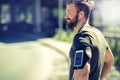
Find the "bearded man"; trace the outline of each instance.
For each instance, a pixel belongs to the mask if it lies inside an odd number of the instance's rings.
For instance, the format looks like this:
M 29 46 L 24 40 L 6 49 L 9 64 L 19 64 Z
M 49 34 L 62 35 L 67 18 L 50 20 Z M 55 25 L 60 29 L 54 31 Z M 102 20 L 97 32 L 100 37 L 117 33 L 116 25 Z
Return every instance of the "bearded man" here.
M 113 55 L 110 48 L 105 39 L 103 35 L 99 30 L 94 27 L 90 26 L 88 23 L 89 16 L 92 9 L 94 5 L 94 1 L 92 0 L 68 0 L 66 6 L 66 13 L 65 18 L 67 22 L 67 28 L 72 29 L 76 32 L 76 35 L 74 36 L 73 43 L 70 50 L 70 59 L 71 63 L 70 68 L 69 80 L 103 80 L 109 72 L 113 63 L 114 59 Z

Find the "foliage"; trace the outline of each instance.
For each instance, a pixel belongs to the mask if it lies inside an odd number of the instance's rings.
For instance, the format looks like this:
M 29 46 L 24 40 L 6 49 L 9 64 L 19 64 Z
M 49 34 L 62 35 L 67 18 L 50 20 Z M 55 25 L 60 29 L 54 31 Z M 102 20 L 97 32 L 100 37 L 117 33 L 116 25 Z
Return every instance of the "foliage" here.
M 58 30 L 56 35 L 54 37 L 55 39 L 67 42 L 72 43 L 73 37 L 74 37 L 74 33 L 71 32 L 73 31 L 68 31 Z
M 114 42 L 112 42 L 108 44 L 110 45 L 110 46 L 114 56 L 114 61 L 115 65 L 119 66 L 120 68 L 120 50 L 117 51 L 117 53 L 114 46 Z M 120 45 L 118 45 L 118 49 L 120 46 Z

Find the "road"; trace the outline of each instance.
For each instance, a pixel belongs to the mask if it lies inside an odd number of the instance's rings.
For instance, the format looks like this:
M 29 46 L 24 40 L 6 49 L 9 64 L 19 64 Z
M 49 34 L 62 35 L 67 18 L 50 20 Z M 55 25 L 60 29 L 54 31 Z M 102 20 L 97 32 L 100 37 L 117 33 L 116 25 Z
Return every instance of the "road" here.
M 4 43 L 0 43 L 0 80 L 68 80 L 68 64 L 64 56 L 63 56 L 56 51 L 48 47 L 42 45 L 35 41 L 30 41 L 26 42 L 10 43 L 8 44 Z

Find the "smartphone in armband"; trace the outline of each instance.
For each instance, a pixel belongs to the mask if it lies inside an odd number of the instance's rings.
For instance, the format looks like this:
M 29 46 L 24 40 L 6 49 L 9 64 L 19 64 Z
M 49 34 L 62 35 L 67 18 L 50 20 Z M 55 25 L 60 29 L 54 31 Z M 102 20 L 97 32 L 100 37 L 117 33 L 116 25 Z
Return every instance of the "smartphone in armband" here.
M 84 51 L 82 50 L 78 50 L 75 52 L 74 63 L 74 69 L 78 69 L 82 67 L 83 65 L 83 59 Z

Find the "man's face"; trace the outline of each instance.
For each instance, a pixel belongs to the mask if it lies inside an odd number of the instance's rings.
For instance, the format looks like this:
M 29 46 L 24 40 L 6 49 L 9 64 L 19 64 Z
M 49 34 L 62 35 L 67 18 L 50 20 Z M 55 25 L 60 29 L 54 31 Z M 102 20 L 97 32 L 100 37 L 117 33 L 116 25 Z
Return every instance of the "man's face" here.
M 77 10 L 74 4 L 68 4 L 66 7 L 66 14 L 65 18 L 67 22 L 67 28 L 72 29 L 77 25 L 78 21 L 78 15 Z

